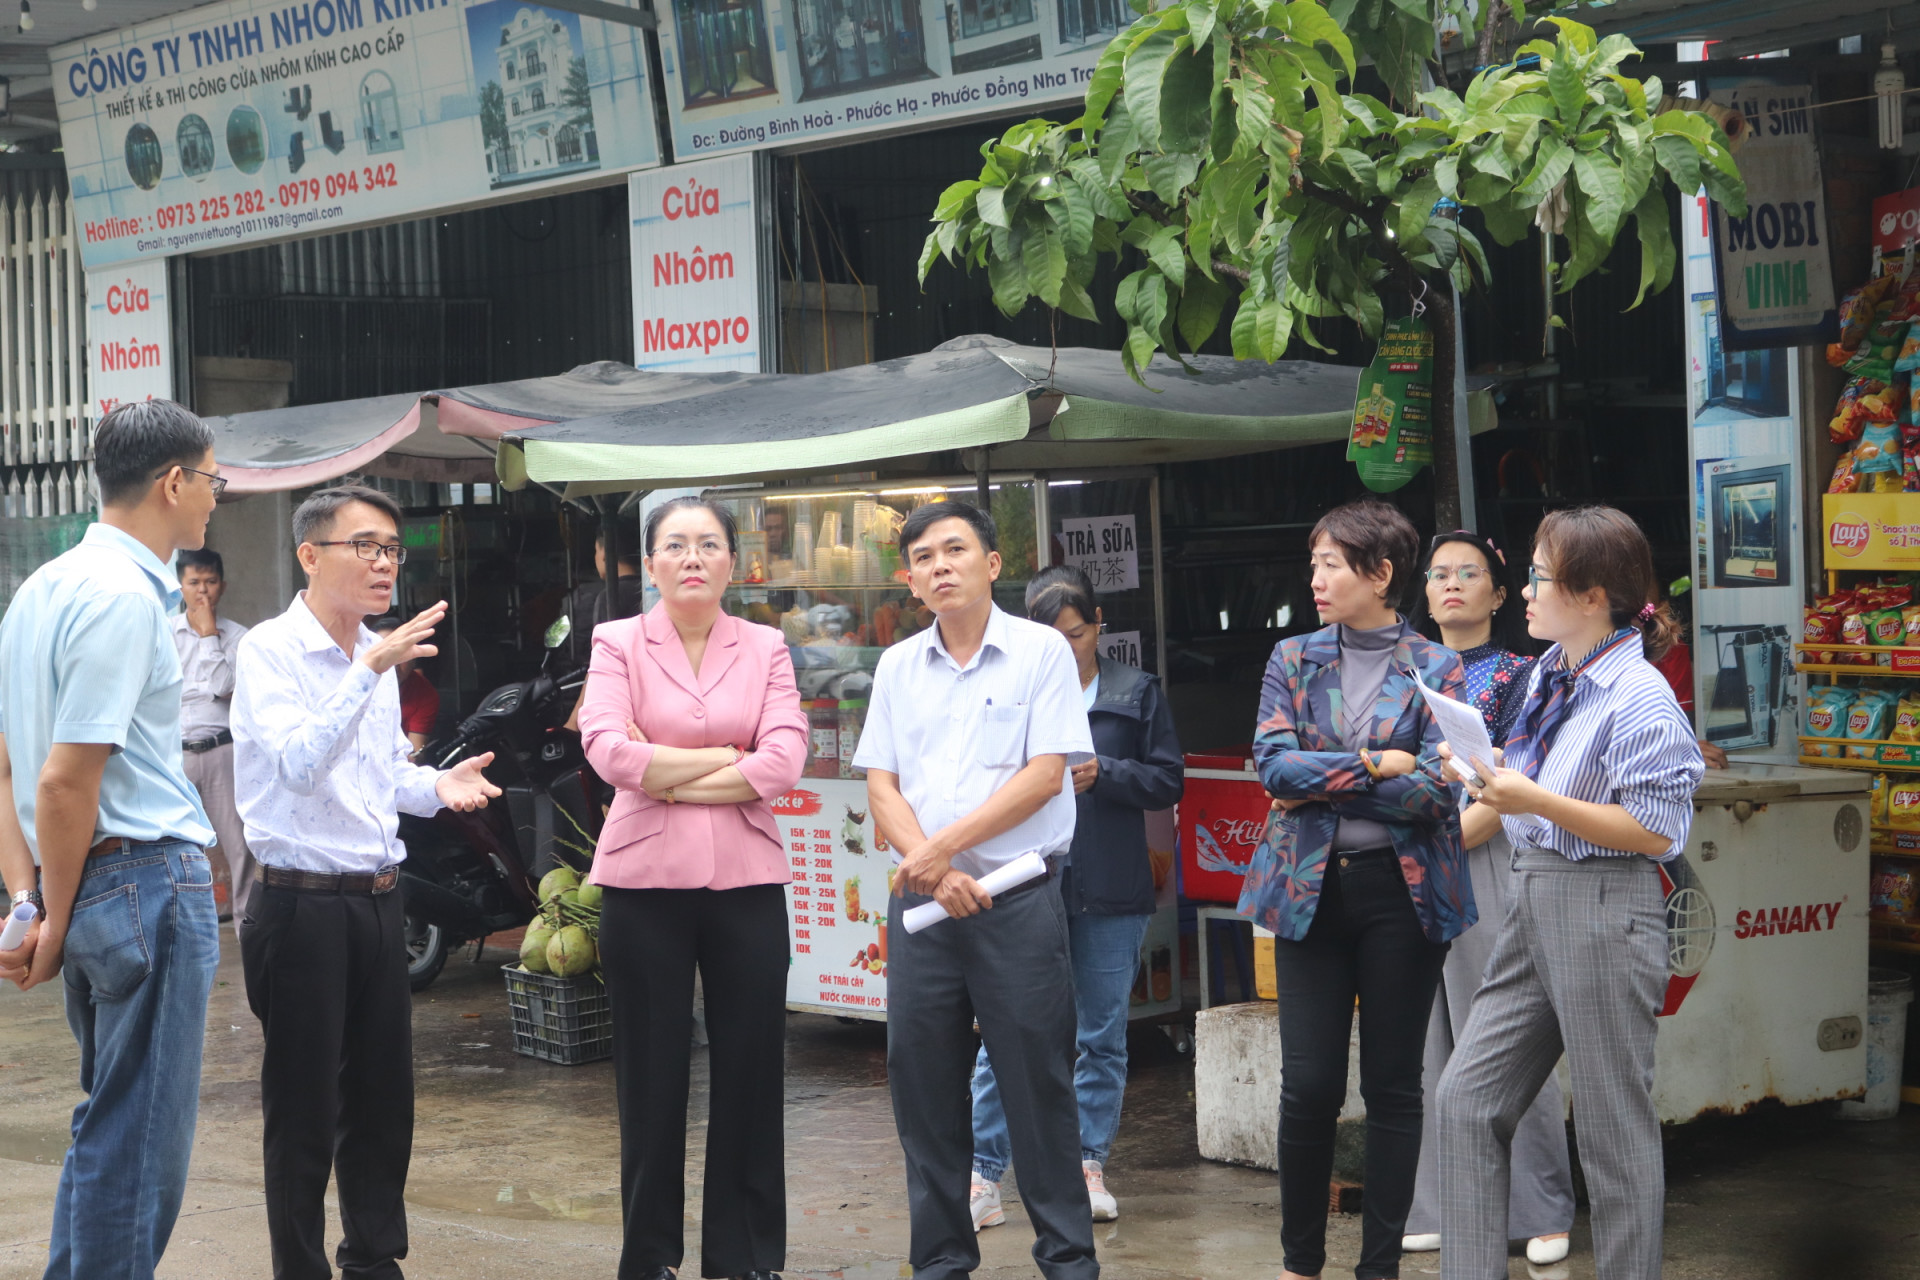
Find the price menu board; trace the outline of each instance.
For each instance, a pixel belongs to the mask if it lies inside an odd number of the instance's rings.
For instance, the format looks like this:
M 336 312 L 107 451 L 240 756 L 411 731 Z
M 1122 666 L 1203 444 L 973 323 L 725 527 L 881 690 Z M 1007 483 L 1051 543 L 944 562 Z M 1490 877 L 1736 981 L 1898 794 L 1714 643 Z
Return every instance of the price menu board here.
M 789 903 L 792 955 L 787 998 L 789 1006 L 851 1017 L 884 1018 L 886 1004 L 887 914 L 892 860 L 888 850 L 878 846 L 863 780 L 807 778 L 773 804 L 790 865 Z

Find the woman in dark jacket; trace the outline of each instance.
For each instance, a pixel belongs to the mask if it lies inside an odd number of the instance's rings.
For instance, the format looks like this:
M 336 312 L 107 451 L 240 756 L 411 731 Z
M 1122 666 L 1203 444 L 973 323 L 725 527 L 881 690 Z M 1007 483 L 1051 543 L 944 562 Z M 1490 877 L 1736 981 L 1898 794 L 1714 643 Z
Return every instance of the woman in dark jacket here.
M 1449 942 L 1475 920 L 1454 789 L 1441 773 L 1440 732 L 1418 686 L 1460 698 L 1465 684 L 1460 658 L 1416 633 L 1396 611 L 1418 571 L 1418 535 L 1402 512 L 1378 500 L 1335 507 L 1309 535 L 1313 596 L 1324 628 L 1277 644 L 1264 677 L 1253 757 L 1276 811 L 1246 873 L 1238 911 L 1274 932 L 1282 1074 L 1278 1143 L 1281 1192 L 1282 1280 L 1309 1280 L 1322 1274 L 1336 1123 L 1346 1096 L 1350 1038 L 1358 1003 L 1360 1086 L 1367 1110 L 1363 1240 L 1355 1280 L 1396 1279 L 1420 1148 L 1422 1054 L 1431 1005 Z
M 1077 658 L 1096 755 L 1070 771 L 1077 798 L 1076 830 L 1059 887 L 1067 909 L 1078 1027 L 1075 1081 L 1080 1117 L 1083 1168 L 1095 1221 L 1117 1218 L 1117 1202 L 1104 1186 L 1103 1167 L 1118 1127 L 1127 1069 L 1126 1034 L 1128 1003 L 1145 931 L 1155 909 L 1155 873 L 1145 835 L 1144 813 L 1173 806 L 1183 793 L 1184 759 L 1175 735 L 1172 714 L 1157 677 L 1098 655 L 1098 636 L 1103 624 L 1090 581 L 1080 569 L 1063 565 L 1039 572 L 1025 590 L 1028 616 L 1063 633 Z M 975 1166 L 971 1207 L 976 1230 L 1004 1222 L 998 1187 L 1012 1155 L 998 1085 L 983 1047 L 974 1080 Z

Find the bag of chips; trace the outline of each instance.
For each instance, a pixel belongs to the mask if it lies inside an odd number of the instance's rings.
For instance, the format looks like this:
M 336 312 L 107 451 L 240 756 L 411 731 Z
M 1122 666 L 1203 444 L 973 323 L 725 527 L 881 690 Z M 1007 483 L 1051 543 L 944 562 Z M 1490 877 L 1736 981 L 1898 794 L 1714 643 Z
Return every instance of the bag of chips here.
M 1846 720 L 1845 736 L 1849 743 L 1845 754 L 1852 758 L 1871 760 L 1877 759 L 1877 748 L 1871 744 L 1887 738 L 1894 711 L 1898 703 L 1898 695 L 1883 690 L 1861 690 L 1849 709 Z
M 1816 605 L 1804 609 L 1803 641 L 1808 644 L 1837 644 L 1841 642 L 1842 617 L 1839 613 L 1826 610 Z
M 1872 776 L 1869 801 L 1869 821 L 1872 826 L 1887 826 L 1888 798 L 1890 787 L 1888 776 L 1883 773 Z
M 1868 422 L 1894 422 L 1895 416 L 1888 383 L 1883 380 L 1855 378 L 1846 384 L 1837 400 L 1835 410 L 1829 424 L 1830 439 L 1835 443 L 1846 444 L 1858 439 Z
M 1840 348 L 1851 352 L 1861 345 L 1874 321 L 1877 308 L 1895 285 L 1896 276 L 1883 275 L 1844 295 L 1838 309 L 1841 326 Z
M 1883 580 L 1857 593 L 1865 606 L 1870 609 L 1903 608 L 1913 603 L 1913 590 L 1911 584 L 1900 581 L 1887 581 Z
M 1868 643 L 1878 646 L 1897 646 L 1903 643 L 1905 631 L 1905 619 L 1898 608 L 1878 608 L 1866 614 Z
M 1837 460 L 1827 491 L 1831 494 L 1844 494 L 1858 491 L 1861 484 L 1861 477 L 1855 471 L 1856 461 L 1854 451 L 1849 449 Z
M 1890 472 L 1898 476 L 1901 468 L 1899 427 L 1893 422 L 1868 421 L 1865 425 L 1859 443 L 1853 448 L 1855 472 L 1867 474 Z
M 1826 685 L 1809 693 L 1806 736 L 1810 738 L 1828 740 L 1806 744 L 1805 755 L 1839 757 L 1842 753 L 1840 740 L 1844 737 L 1848 713 L 1854 698 L 1854 691 Z
M 1891 741 L 1920 745 L 1920 693 L 1901 697 L 1896 706 L 1893 723 L 1888 736 Z
M 1893 858 L 1874 858 L 1871 863 L 1870 882 L 1870 912 L 1902 921 L 1912 920 L 1920 910 L 1920 864 Z

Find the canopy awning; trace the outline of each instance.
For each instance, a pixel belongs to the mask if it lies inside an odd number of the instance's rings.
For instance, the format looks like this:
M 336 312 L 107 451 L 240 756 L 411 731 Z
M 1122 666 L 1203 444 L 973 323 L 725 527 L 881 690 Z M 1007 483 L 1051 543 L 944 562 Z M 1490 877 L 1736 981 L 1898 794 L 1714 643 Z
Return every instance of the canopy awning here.
M 1000 469 L 1051 469 L 1195 460 L 1343 439 L 1350 425 L 1358 369 L 1310 362 L 1261 363 L 1216 356 L 1192 357 L 1193 374 L 1165 355 L 1154 357 L 1144 387 L 1129 378 L 1112 350 L 1026 347 L 975 334 L 923 354 L 811 375 L 651 373 L 613 362 L 590 363 L 558 376 L 213 417 L 216 457 L 235 494 L 274 492 L 314 485 L 353 472 L 438 483 L 537 482 L 577 495 L 826 473 L 887 463 L 904 467 L 922 455 L 988 447 Z M 1469 399 L 1473 431 L 1494 425 L 1492 399 L 1480 388 Z
M 410 393 L 207 418 L 215 436 L 214 454 L 234 494 L 251 494 L 282 491 L 314 485 L 351 472 L 370 470 L 395 477 L 454 483 L 491 478 L 493 448 L 441 433 L 423 414 L 421 395 Z
M 1855 35 L 1864 36 L 1865 53 L 1877 59 L 1877 45 L 1890 40 L 1904 50 L 1920 42 L 1920 3 L 1910 0 L 1823 0 L 1819 4 L 1801 0 L 1617 0 L 1604 4 L 1589 0 L 1556 9 L 1555 16 L 1569 17 L 1591 26 L 1602 36 L 1621 33 L 1640 46 L 1687 41 L 1714 41 L 1707 55 L 1715 61 L 1820 44 Z
M 510 432 L 500 439 L 499 473 L 510 488 L 532 481 L 575 494 L 665 488 L 863 468 L 937 452 L 987 447 L 997 468 L 1016 469 L 1127 465 L 1217 457 L 1344 439 L 1350 428 L 1358 369 L 1310 362 L 1263 363 L 1216 356 L 1192 357 L 1193 374 L 1165 355 L 1154 357 L 1144 388 L 1126 374 L 1115 351 L 1026 347 L 977 334 L 944 344 L 933 352 L 811 375 L 759 375 L 702 395 Z M 1490 429 L 1496 415 L 1484 389 L 1469 395 L 1472 430 Z

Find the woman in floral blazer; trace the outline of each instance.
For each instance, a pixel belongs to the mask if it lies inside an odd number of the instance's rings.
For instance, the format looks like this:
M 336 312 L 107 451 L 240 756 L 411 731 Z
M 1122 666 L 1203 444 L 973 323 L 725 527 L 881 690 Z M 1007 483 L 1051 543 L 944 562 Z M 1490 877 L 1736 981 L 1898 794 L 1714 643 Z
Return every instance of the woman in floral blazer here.
M 1457 791 L 1443 779 L 1437 749 L 1443 737 L 1415 687 L 1416 680 L 1458 699 L 1465 689 L 1459 657 L 1413 631 L 1394 608 L 1417 576 L 1420 542 L 1406 516 L 1384 502 L 1364 501 L 1333 510 L 1310 535 L 1315 603 L 1324 628 L 1278 644 L 1265 673 L 1254 757 L 1263 783 L 1276 804 L 1245 879 L 1238 910 L 1274 932 L 1283 1064 L 1279 1142 L 1284 1280 L 1310 1280 L 1322 1273 L 1335 1124 L 1345 1098 L 1348 1043 L 1357 1000 L 1360 1020 L 1360 1082 L 1368 1117 L 1363 1247 L 1356 1280 L 1394 1280 L 1422 1141 L 1422 1046 L 1448 943 L 1477 919 L 1460 838 Z

